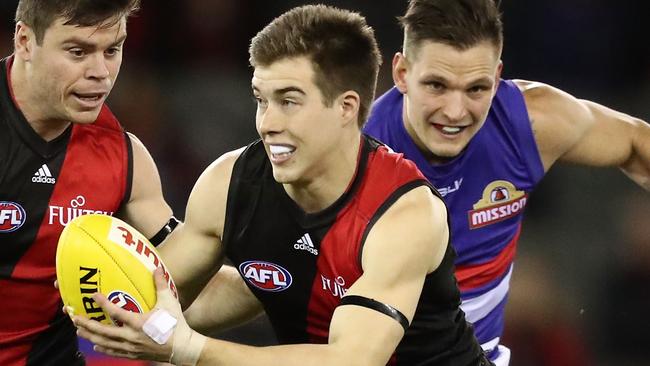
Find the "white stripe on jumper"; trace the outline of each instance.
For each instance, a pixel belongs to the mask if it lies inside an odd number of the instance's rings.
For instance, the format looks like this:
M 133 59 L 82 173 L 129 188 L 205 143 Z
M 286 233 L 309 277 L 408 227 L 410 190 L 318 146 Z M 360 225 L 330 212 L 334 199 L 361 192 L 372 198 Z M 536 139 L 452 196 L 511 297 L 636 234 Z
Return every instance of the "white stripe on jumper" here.
M 511 265 L 507 274 L 496 287 L 489 291 L 476 297 L 465 299 L 462 300 L 461 309 L 466 313 L 466 320 L 472 323 L 474 323 L 482 319 L 490 313 L 507 295 L 509 288 L 509 282 L 512 274 L 513 266 Z
M 486 352 L 490 352 L 491 351 L 496 347 L 498 346 L 500 339 L 500 337 L 497 337 L 485 343 L 481 344 L 482 349 Z

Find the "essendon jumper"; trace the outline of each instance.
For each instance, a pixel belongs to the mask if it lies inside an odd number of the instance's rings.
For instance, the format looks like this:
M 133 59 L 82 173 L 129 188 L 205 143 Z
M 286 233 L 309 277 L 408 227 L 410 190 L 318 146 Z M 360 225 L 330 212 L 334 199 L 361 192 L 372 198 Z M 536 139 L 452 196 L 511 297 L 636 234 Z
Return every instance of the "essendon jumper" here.
M 281 185 L 273 179 L 272 168 L 260 141 L 250 145 L 235 162 L 230 184 L 223 241 L 228 255 L 255 296 L 262 302 L 280 343 L 326 343 L 333 313 L 347 291 L 363 273 L 360 261 L 365 239 L 374 224 L 384 212 L 405 193 L 428 183 L 414 165 L 399 154 L 390 153 L 386 147 L 364 137 L 355 177 L 346 193 L 328 208 L 320 212 L 307 214 L 292 201 Z M 453 275 L 453 250 L 450 245 L 442 262 L 437 270 L 427 276 L 415 316 L 389 363 L 391 365 L 414 365 L 443 366 L 476 364 L 482 352 L 459 307 L 460 297 Z M 395 243 L 396 252 L 409 243 Z
M 53 286 L 55 278 L 55 255 L 58 238 L 65 224 L 74 216 L 92 212 L 115 213 L 128 198 L 131 181 L 131 149 L 128 138 L 118 122 L 106 106 L 102 108 L 97 120 L 91 125 L 73 125 L 53 141 L 45 141 L 33 130 L 13 100 L 9 77 L 12 59 L 2 60 L 0 67 L 0 167 L 0 300 L 0 365 L 7 366 L 31 365 L 72 365 L 78 362 L 75 330 L 68 317 L 61 312 L 61 302 L 58 292 Z

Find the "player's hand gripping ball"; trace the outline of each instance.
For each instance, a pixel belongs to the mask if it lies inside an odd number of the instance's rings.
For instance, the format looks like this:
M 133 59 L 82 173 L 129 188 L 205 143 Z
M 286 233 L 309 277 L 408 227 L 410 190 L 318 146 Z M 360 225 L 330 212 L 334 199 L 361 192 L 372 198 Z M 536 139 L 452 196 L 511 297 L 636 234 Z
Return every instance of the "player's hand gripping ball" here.
M 119 219 L 106 215 L 93 214 L 80 216 L 70 221 L 63 231 L 59 239 L 56 256 L 56 271 L 59 290 L 64 304 L 70 316 L 75 315 L 82 315 L 109 325 L 113 321 L 91 297 L 96 292 L 102 293 L 113 303 L 129 311 L 143 313 L 150 311 L 156 305 L 156 290 L 153 278 L 153 271 L 158 267 L 162 267 L 165 278 L 173 294 L 178 297 L 173 280 L 155 249 L 144 236 L 132 227 Z

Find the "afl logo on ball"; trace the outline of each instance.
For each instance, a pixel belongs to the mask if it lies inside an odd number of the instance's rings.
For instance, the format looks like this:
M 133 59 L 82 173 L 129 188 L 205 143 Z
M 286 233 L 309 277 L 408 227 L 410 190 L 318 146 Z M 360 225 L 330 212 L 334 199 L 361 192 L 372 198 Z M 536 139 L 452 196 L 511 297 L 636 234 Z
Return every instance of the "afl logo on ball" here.
M 17 230 L 25 223 L 26 219 L 26 213 L 24 209 L 18 204 L 13 202 L 4 201 L 0 201 L 0 233 L 7 233 L 12 232 Z
M 125 292 L 119 291 L 113 291 L 107 296 L 108 300 L 117 306 L 125 310 L 136 313 L 143 313 L 142 309 L 135 299 L 132 296 Z M 122 326 L 121 322 L 114 320 L 113 321 L 117 326 Z
M 292 277 L 289 271 L 278 265 L 269 262 L 259 261 L 247 261 L 239 264 L 239 271 L 248 283 L 261 290 L 271 292 L 278 292 L 283 291 L 290 287 L 292 281 Z

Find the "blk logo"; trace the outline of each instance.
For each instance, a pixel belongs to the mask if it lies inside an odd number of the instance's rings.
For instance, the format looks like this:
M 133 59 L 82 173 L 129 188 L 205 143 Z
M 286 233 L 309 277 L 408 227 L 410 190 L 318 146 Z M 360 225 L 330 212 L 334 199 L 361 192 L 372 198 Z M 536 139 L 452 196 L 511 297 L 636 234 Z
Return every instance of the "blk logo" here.
M 239 264 L 239 271 L 248 283 L 261 290 L 271 292 L 278 292 L 283 291 L 290 287 L 292 282 L 292 277 L 289 271 L 278 265 L 269 262 L 259 261 L 247 261 Z
M 26 221 L 26 213 L 24 209 L 18 203 L 6 201 L 0 201 L 0 233 L 7 233 L 15 231 L 19 229 Z
M 51 172 L 46 164 L 43 164 L 34 174 L 32 178 L 32 182 L 37 183 L 55 184 L 57 180 L 53 177 Z
M 294 245 L 294 249 L 306 251 L 312 254 L 317 256 L 318 255 L 318 251 L 315 247 L 312 240 L 310 235 L 306 232 L 302 237 L 298 239 Z

